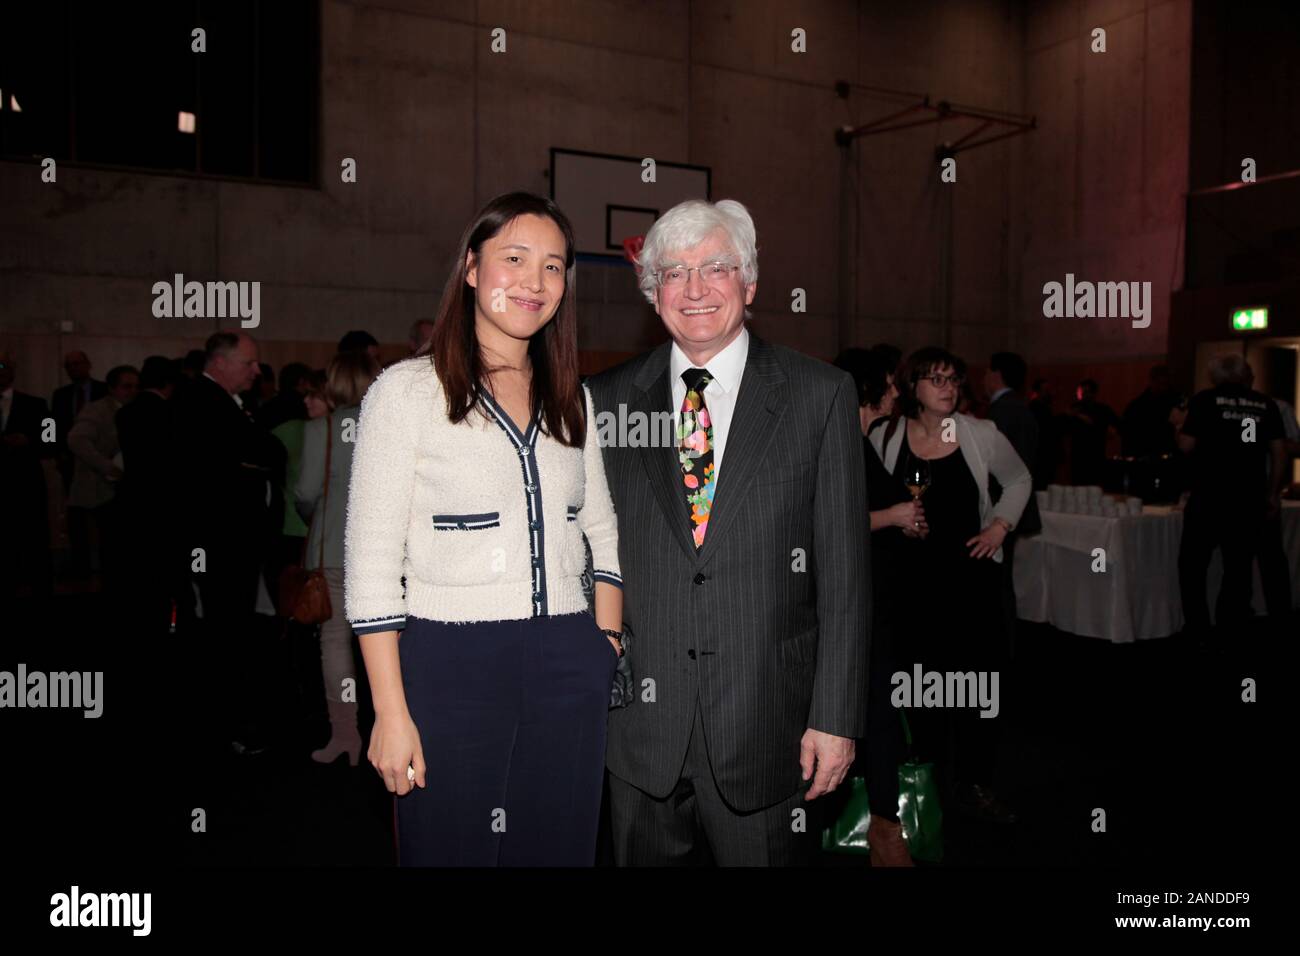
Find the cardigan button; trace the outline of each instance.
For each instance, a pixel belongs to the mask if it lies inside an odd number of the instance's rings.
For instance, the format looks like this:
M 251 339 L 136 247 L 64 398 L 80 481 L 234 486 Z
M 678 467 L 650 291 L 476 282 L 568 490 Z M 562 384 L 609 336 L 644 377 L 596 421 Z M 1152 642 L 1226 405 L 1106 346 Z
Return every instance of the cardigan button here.
M 537 529 L 539 526 L 539 522 L 536 520 L 531 520 L 529 524 L 530 529 Z
M 520 457 L 527 457 L 530 453 L 531 450 L 529 446 L 525 445 L 520 447 L 519 451 Z
M 525 487 L 526 492 L 533 495 L 537 490 L 537 486 L 534 484 L 527 484 Z

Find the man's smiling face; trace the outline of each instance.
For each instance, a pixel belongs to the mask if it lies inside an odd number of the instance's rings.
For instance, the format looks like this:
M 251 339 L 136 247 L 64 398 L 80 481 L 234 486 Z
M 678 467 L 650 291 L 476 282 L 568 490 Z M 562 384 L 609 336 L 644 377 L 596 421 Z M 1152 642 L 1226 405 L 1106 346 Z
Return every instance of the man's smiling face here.
M 745 307 L 752 302 L 757 283 L 743 284 L 739 268 L 716 281 L 705 281 L 696 267 L 718 260 L 739 266 L 739 259 L 725 231 L 718 229 L 693 248 L 685 250 L 670 250 L 659 266 L 661 273 L 668 265 L 692 269 L 685 283 L 675 286 L 658 285 L 655 295 L 656 310 L 673 338 L 688 355 L 710 357 L 725 348 L 738 335 L 744 320 Z

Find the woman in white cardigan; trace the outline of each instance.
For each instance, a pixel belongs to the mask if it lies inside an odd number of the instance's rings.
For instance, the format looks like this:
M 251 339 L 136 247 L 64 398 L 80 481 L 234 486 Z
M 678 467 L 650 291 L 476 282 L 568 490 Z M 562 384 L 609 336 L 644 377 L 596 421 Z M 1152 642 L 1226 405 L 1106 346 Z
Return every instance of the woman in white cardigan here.
M 992 421 L 975 419 L 956 411 L 967 368 L 961 358 L 931 346 L 909 355 L 896 379 L 903 418 L 886 442 L 884 428 L 875 430 L 871 439 L 887 470 L 905 480 L 912 458 L 926 461 L 930 482 L 923 499 L 928 527 L 920 537 L 904 542 L 910 593 L 906 603 L 913 609 L 914 624 L 901 627 L 899 656 L 910 676 L 918 663 L 923 671 L 984 673 L 989 688 L 993 672 L 1000 675 L 1005 656 L 999 594 L 1003 539 L 1017 523 L 1032 491 L 1030 471 Z M 996 763 L 998 717 L 982 717 L 974 701 L 956 709 L 950 700 L 945 707 L 915 709 L 912 721 L 917 748 L 934 761 L 941 777 L 962 808 L 983 819 L 1001 823 L 1015 822 L 1015 816 L 997 797 L 991 785 Z M 993 476 L 1003 491 L 995 503 L 988 485 Z M 955 759 L 948 760 L 949 744 L 955 746 Z
M 402 866 L 593 865 L 603 776 L 607 710 L 621 643 L 622 597 L 615 516 L 596 439 L 591 400 L 578 378 L 574 235 L 566 218 L 549 199 L 514 192 L 489 202 L 462 235 L 431 337 L 417 355 L 387 368 L 365 394 L 358 425 L 348 501 L 344 563 L 347 617 L 361 644 L 377 716 L 367 756 L 395 797 L 397 860 Z M 589 614 L 581 580 L 586 569 L 585 535 L 594 557 L 595 615 Z

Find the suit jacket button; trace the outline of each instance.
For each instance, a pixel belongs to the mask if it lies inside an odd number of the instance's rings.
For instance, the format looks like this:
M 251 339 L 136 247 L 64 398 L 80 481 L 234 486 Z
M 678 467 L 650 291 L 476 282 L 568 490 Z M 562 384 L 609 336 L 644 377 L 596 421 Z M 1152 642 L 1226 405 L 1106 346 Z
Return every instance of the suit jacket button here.
M 702 573 L 697 573 L 693 579 L 693 583 L 697 585 L 701 585 L 706 581 L 706 576 Z
M 697 659 L 696 658 L 696 652 L 693 648 L 688 650 L 688 657 L 693 660 Z

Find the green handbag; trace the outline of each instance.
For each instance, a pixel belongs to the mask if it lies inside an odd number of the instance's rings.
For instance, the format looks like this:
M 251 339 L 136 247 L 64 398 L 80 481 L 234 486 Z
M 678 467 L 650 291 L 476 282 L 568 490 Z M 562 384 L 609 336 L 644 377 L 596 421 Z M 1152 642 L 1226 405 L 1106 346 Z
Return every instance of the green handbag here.
M 912 859 L 939 864 L 943 859 L 942 814 L 932 763 L 921 763 L 915 758 L 910 730 L 904 711 L 900 711 L 908 757 L 899 767 L 899 819 Z M 864 855 L 870 853 L 867 836 L 870 814 L 865 778 L 855 777 L 850 779 L 850 791 L 847 802 L 834 823 L 822 832 L 822 849 L 827 852 Z

